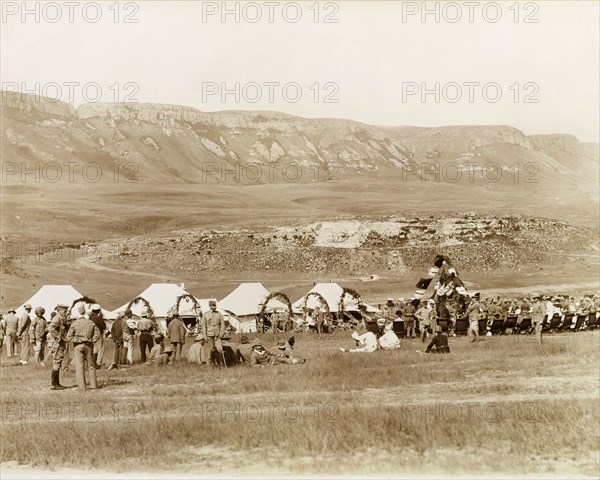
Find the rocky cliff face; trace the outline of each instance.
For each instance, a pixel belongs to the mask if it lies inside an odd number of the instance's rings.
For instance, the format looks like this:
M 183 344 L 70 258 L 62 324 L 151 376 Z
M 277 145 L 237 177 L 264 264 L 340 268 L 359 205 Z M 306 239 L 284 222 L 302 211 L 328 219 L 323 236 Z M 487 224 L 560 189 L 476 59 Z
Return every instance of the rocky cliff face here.
M 503 168 L 535 163 L 550 172 L 544 179 L 553 187 L 562 183 L 561 175 L 569 173 L 571 185 L 595 184 L 598 162 L 589 148 L 584 148 L 570 135 L 527 136 L 511 126 L 456 126 L 431 128 L 399 127 L 380 128 L 351 121 L 331 119 L 307 119 L 275 112 L 203 112 L 186 106 L 130 103 L 99 103 L 82 105 L 76 109 L 67 104 L 27 95 L 4 94 L 2 108 L 3 160 L 29 164 L 37 162 L 63 161 L 92 162 L 107 170 L 126 162 L 145 182 L 192 183 L 200 181 L 208 163 L 219 171 L 234 166 L 284 167 L 289 164 L 308 170 L 335 168 L 339 175 L 379 175 L 419 172 L 409 178 L 417 182 L 424 175 L 423 166 L 438 168 L 448 165 L 485 164 L 493 162 Z M 219 182 L 224 178 L 213 174 L 207 181 Z M 305 174 L 302 181 L 314 181 L 314 175 Z
M 33 95 L 0 91 L 1 101 L 1 105 L 3 109 L 13 109 L 21 113 L 32 115 L 39 114 L 62 117 L 74 117 L 76 109 L 71 105 L 61 101 Z
M 537 150 L 548 151 L 559 150 L 572 153 L 579 153 L 581 144 L 574 135 L 563 134 L 554 134 L 550 135 L 535 135 L 528 137 L 533 147 Z

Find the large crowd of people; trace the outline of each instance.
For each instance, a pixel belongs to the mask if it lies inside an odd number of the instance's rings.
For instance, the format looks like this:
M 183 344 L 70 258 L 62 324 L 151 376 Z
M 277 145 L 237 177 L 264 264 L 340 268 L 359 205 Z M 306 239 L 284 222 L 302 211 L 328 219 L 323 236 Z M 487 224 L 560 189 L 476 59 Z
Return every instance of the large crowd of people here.
M 44 308 L 25 304 L 23 313 L 18 317 L 13 309 L 0 317 L 0 354 L 6 350 L 6 358 L 21 366 L 33 363 L 42 366 L 51 361 L 51 389 L 58 390 L 65 388 L 60 384 L 60 375 L 74 362 L 78 388 L 97 388 L 96 369 L 102 368 L 106 342 L 109 337 L 114 345 L 114 355 L 108 369 L 134 364 L 134 345 L 137 339 L 140 363 L 163 366 L 183 361 L 183 344 L 194 339 L 186 359 L 190 362 L 224 368 L 244 362 L 251 366 L 302 363 L 306 360 L 294 355 L 294 336 L 267 349 L 258 337 L 251 341 L 243 334 L 237 343 L 232 341 L 232 328 L 217 309 L 216 301 L 209 301 L 209 310 L 198 316 L 193 327 L 186 326 L 174 307 L 166 317 L 166 327 L 159 324 L 146 307 L 141 313 L 141 318 L 135 320 L 131 311 L 121 312 L 111 326 L 103 317 L 100 305 L 79 305 L 74 319 L 67 305 L 59 304 L 47 317 Z M 447 302 L 445 317 L 441 317 L 434 299 L 407 298 L 388 299 L 377 316 L 349 315 L 343 319 L 337 319 L 335 314 L 327 314 L 317 307 L 310 315 L 295 319 L 283 318 L 278 314 L 256 320 L 261 334 L 267 322 L 275 331 L 285 331 L 288 323 L 294 324 L 297 330 L 314 330 L 318 336 L 340 327 L 354 329 L 352 336 L 356 343 L 356 348 L 339 347 L 344 352 L 373 352 L 379 349 L 389 350 L 400 348 L 400 338 L 420 338 L 423 343 L 432 336 L 423 352 L 448 352 L 447 335 L 466 333 L 472 342 L 492 334 L 536 333 L 540 342 L 544 331 L 574 331 L 598 327 L 600 319 L 600 294 L 574 296 L 533 294 L 513 298 L 491 297 L 482 299 L 478 292 L 472 292 L 459 302 Z

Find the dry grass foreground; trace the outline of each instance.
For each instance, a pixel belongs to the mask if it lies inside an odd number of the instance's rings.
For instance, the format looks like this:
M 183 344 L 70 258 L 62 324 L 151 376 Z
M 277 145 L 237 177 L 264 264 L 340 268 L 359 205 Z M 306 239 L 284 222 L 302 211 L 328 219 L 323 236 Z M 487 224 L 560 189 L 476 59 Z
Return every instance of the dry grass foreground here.
M 340 332 L 319 338 L 312 334 L 297 334 L 297 353 L 309 360 L 303 365 L 254 368 L 240 367 L 218 370 L 186 363 L 161 369 L 139 365 L 114 371 L 99 370 L 100 390 L 80 392 L 74 387 L 59 393 L 49 391 L 49 368 L 12 366 L 3 358 L 0 399 L 2 408 L 1 441 L 2 477 L 20 474 L 48 475 L 48 469 L 67 476 L 147 472 L 184 476 L 360 475 L 423 476 L 599 477 L 600 473 L 599 356 L 599 331 L 545 336 L 541 348 L 531 336 L 488 337 L 473 345 L 464 337 L 450 338 L 451 355 L 417 355 L 421 340 L 404 340 L 401 350 L 368 354 L 342 354 L 337 347 L 353 345 L 348 333 Z M 68 372 L 63 383 L 74 385 L 74 373 Z

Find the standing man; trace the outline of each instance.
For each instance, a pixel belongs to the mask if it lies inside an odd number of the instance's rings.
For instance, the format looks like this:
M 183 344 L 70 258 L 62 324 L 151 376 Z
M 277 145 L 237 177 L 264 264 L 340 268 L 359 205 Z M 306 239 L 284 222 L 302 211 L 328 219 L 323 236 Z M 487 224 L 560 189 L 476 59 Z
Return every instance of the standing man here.
M 125 323 L 125 319 L 124 315 L 120 313 L 115 320 L 111 328 L 111 336 L 114 343 L 114 349 L 113 360 L 112 364 L 107 368 L 110 370 L 114 369 L 118 369 L 118 364 L 120 363 L 121 355 L 121 350 L 122 352 L 124 342 L 123 337 L 123 330 Z
M 405 334 L 406 338 L 411 338 L 414 336 L 415 314 L 416 310 L 414 305 L 409 301 L 404 307 L 403 311 L 404 323 Z
M 105 339 L 105 333 L 107 329 L 107 326 L 102 314 L 101 306 L 97 304 L 93 304 L 91 308 L 90 319 L 96 326 L 100 332 L 100 336 L 98 341 L 94 344 L 93 349 L 94 363 L 97 369 L 100 369 L 102 366 L 103 357 L 105 349 L 104 343 Z
M 467 308 L 466 315 L 468 319 L 469 323 L 468 334 L 470 342 L 476 342 L 479 338 L 479 327 L 480 305 L 479 301 L 480 299 L 480 293 L 476 291 L 473 295 L 469 304 Z
M 318 334 L 322 334 L 323 332 L 324 316 L 324 312 L 322 312 L 319 306 L 316 306 L 313 313 L 313 318 L 314 318 Z
M 175 352 L 175 357 L 174 361 L 181 361 L 182 347 L 185 342 L 186 331 L 180 319 L 178 312 L 172 312 L 173 318 L 168 324 L 167 329 L 167 334 L 170 342 Z M 210 305 L 215 301 L 210 301 L 209 304 Z
M 208 348 L 210 352 L 210 358 L 213 359 L 213 352 L 216 348 L 219 354 L 218 361 L 220 365 L 223 355 L 222 338 L 225 334 L 225 321 L 221 313 L 216 311 L 216 301 L 212 300 L 209 303 L 210 310 L 204 313 L 202 320 L 202 331 Z
M 540 346 L 542 342 L 542 328 L 545 316 L 546 316 L 546 308 L 539 294 L 533 294 L 534 305 L 532 307 L 532 322 L 534 325 L 534 330 Z
M 126 358 L 124 363 L 131 365 L 133 364 L 133 358 L 134 342 L 136 323 L 132 316 L 132 311 L 128 309 L 125 314 L 122 333 L 123 337 L 123 342 L 124 348 L 126 352 Z
M 434 333 L 434 328 L 432 324 L 434 312 L 432 307 L 429 302 L 420 301 L 419 308 L 415 314 L 418 321 L 420 321 L 420 325 L 422 337 L 422 343 L 424 343 L 427 337 L 428 333 Z
M 141 319 L 138 323 L 137 328 L 140 333 L 139 341 L 141 356 L 141 362 L 146 364 L 146 350 L 151 353 L 153 346 L 153 335 L 157 330 L 157 326 L 155 322 L 149 318 L 149 312 L 147 308 L 144 308 L 141 313 Z
M 30 338 L 29 331 L 31 323 L 30 313 L 33 307 L 29 304 L 24 305 L 24 312 L 19 319 L 17 331 L 17 338 L 20 343 L 20 356 L 19 365 L 27 365 L 30 354 Z
M 68 331 L 67 340 L 73 343 L 74 347 L 74 357 L 77 383 L 80 390 L 86 390 L 86 380 L 84 367 L 86 363 L 89 371 L 89 383 L 91 389 L 97 389 L 97 384 L 95 364 L 93 356 L 93 347 L 100 337 L 100 331 L 93 321 L 85 317 L 85 307 L 81 306 L 79 312 L 79 316 L 71 325 Z
M 17 332 L 19 319 L 16 315 L 16 310 L 9 310 L 7 315 L 4 320 L 5 320 L 5 330 L 7 350 L 7 359 L 17 354 L 16 350 L 17 338 Z
M 66 321 L 66 317 L 68 306 L 63 304 L 58 304 L 56 307 L 57 314 L 52 318 L 48 329 L 53 341 L 51 352 L 53 362 L 52 365 L 52 373 L 51 377 L 52 381 L 51 388 L 53 390 L 63 390 L 65 387 L 60 384 L 59 379 L 61 367 L 65 354 L 67 338 Z
M 34 358 L 37 364 L 44 366 L 44 361 L 46 344 L 47 334 L 47 322 L 44 316 L 46 310 L 42 307 L 36 307 L 35 312 L 36 315 L 31 323 L 30 334 L 34 347 Z

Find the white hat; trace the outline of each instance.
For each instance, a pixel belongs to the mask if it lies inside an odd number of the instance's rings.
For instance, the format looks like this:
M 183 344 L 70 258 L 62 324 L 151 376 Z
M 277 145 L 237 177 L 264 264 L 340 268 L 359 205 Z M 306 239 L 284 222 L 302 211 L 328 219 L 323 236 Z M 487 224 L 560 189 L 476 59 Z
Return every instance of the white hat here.
M 399 299 L 398 297 L 398 301 L 402 302 L 406 300 L 405 299 L 404 297 L 400 297 Z

